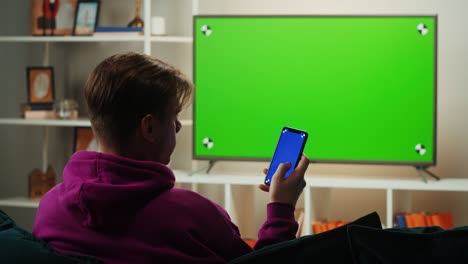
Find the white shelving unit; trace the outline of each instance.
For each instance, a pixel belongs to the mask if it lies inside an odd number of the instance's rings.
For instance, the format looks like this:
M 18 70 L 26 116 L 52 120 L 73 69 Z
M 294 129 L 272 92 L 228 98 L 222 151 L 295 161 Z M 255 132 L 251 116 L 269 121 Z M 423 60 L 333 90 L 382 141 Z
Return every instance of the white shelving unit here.
M 311 224 L 316 218 L 313 211 L 314 206 L 311 197 L 312 192 L 318 189 L 325 188 L 359 189 L 376 190 L 381 190 L 386 191 L 386 219 L 381 219 L 387 227 L 391 227 L 393 223 L 394 203 L 393 205 L 395 191 L 438 191 L 461 192 L 468 192 L 468 179 L 454 179 L 446 178 L 439 181 L 429 181 L 427 184 L 418 178 L 410 179 L 400 179 L 384 178 L 380 176 L 360 178 L 351 178 L 347 176 L 314 175 L 306 178 L 307 185 L 304 191 L 304 210 L 305 214 L 304 223 L 304 234 L 311 234 Z M 255 186 L 264 181 L 263 176 L 247 175 L 203 174 L 197 174 L 190 177 L 187 172 L 179 171 L 175 171 L 176 181 L 180 183 L 207 184 L 220 184 L 224 185 L 225 191 L 224 207 L 230 213 L 232 213 L 231 202 L 232 198 L 231 189 L 231 185 L 250 185 Z
M 306 178 L 307 185 L 304 191 L 304 209 L 305 213 L 304 224 L 304 234 L 311 234 L 310 225 L 316 218 L 313 212 L 313 202 L 311 198 L 311 193 L 318 189 L 323 188 L 361 189 L 374 190 L 381 190 L 386 191 L 386 220 L 382 219 L 387 227 L 391 227 L 393 223 L 392 217 L 394 212 L 394 192 L 399 191 L 438 191 L 461 192 L 468 192 L 468 179 L 443 179 L 440 181 L 430 181 L 426 184 L 420 179 L 390 179 L 380 176 L 360 178 L 352 178 L 345 176 L 341 176 L 314 175 Z M 190 176 L 188 172 L 177 170 L 174 171 L 177 183 L 193 184 L 224 185 L 224 207 L 228 213 L 233 214 L 233 209 L 232 202 L 233 198 L 232 189 L 232 185 L 246 185 L 255 186 L 262 182 L 265 177 L 256 175 L 209 174 L 197 174 Z M 0 199 L 0 206 L 10 206 L 34 208 L 38 206 L 39 202 L 25 198 L 19 197 L 15 198 Z
M 41 43 L 45 44 L 44 53 L 44 65 L 47 65 L 49 60 L 49 43 L 142 43 L 142 52 L 151 56 L 151 48 L 153 43 L 170 43 L 191 44 L 193 40 L 192 36 L 173 35 L 155 36 L 150 35 L 151 17 L 151 5 L 154 0 L 143 0 L 143 19 L 146 23 L 144 35 L 140 36 L 46 36 L 23 36 L 19 35 L 7 36 L 0 36 L 0 43 Z M 35 119 L 28 119 L 13 117 L 0 117 L 0 125 L 9 126 L 38 126 L 44 128 L 44 133 L 42 145 L 42 163 L 44 171 L 48 164 L 49 140 L 49 129 L 56 127 L 90 127 L 91 124 L 88 118 L 82 118 L 75 120 Z M 30 199 L 25 197 L 18 197 L 8 198 L 0 197 L 0 206 L 30 208 L 38 208 L 39 201 Z M 192 8 L 192 14 L 198 13 L 198 0 L 191 0 Z M 192 120 L 180 120 L 182 126 L 192 126 Z

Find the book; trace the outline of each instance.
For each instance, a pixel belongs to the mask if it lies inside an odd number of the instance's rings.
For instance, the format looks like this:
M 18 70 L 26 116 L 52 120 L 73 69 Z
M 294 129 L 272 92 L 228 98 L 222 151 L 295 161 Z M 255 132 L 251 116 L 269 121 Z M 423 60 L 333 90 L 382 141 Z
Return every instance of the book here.
M 53 104 L 47 103 L 32 103 L 34 104 L 28 103 L 23 103 L 21 104 L 20 105 L 20 113 L 21 117 L 25 118 L 25 112 L 28 111 L 50 110 L 53 110 Z
M 107 37 L 112 36 L 142 36 L 143 34 L 143 28 L 123 27 L 96 27 L 93 35 L 95 36 L 99 36 L 103 37 L 103 36 Z
M 332 230 L 339 227 L 349 223 L 350 222 L 340 221 L 331 221 L 327 222 L 317 222 L 312 224 L 312 230 L 313 234 L 317 234 L 331 230 Z
M 312 228 L 313 234 L 318 234 L 324 232 L 323 228 L 323 224 L 319 222 L 312 224 Z
M 98 37 L 104 37 L 121 36 L 126 36 L 130 37 L 141 36 L 143 35 L 143 32 L 95 32 L 93 35 L 93 36 Z
M 433 214 L 430 214 L 425 216 L 426 218 L 426 222 L 427 226 L 434 226 L 434 224 L 432 218 Z
M 441 220 L 441 227 L 445 229 L 449 229 L 454 228 L 454 224 L 453 219 L 451 212 L 448 212 L 444 213 L 439 213 Z
M 426 221 L 426 217 L 425 213 L 414 213 L 416 214 L 412 214 L 413 221 L 414 225 L 414 227 L 426 227 L 427 225 Z
M 25 106 L 25 110 L 34 110 L 32 111 L 39 110 L 53 110 L 53 104 L 49 103 L 30 103 Z
M 340 227 L 348 223 L 349 222 L 338 221 L 336 225 L 336 227 Z
M 24 113 L 24 118 L 27 119 L 55 119 L 55 112 L 50 110 L 26 110 Z
M 405 217 L 406 227 L 410 228 L 415 227 L 414 221 L 412 215 L 413 214 L 405 214 Z
M 95 33 L 99 32 L 100 33 L 105 32 L 109 33 L 124 32 L 143 32 L 143 28 L 124 27 L 96 27 L 95 29 Z
M 405 214 L 399 214 L 401 215 L 397 215 L 396 218 L 397 222 L 397 226 L 401 228 L 406 228 L 407 226 L 405 218 Z
M 444 229 L 449 229 L 454 228 L 453 218 L 451 212 L 448 212 L 444 213 L 436 213 L 432 215 L 432 221 L 435 226 L 438 226 L 443 228 Z
M 327 227 L 327 230 L 331 230 L 336 228 L 337 227 L 337 223 L 339 222 L 335 221 L 332 221 L 334 222 L 328 222 L 326 223 Z

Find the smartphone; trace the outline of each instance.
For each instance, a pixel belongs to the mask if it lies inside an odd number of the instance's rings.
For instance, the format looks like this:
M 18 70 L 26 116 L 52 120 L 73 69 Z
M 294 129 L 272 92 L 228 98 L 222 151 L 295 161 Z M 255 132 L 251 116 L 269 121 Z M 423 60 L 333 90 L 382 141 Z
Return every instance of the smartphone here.
M 270 185 L 272 178 L 278 167 L 281 163 L 290 162 L 292 166 L 286 173 L 284 177 L 286 178 L 290 176 L 290 175 L 296 167 L 301 158 L 308 136 L 307 132 L 287 127 L 284 127 L 281 132 L 275 151 L 264 182 L 266 185 Z

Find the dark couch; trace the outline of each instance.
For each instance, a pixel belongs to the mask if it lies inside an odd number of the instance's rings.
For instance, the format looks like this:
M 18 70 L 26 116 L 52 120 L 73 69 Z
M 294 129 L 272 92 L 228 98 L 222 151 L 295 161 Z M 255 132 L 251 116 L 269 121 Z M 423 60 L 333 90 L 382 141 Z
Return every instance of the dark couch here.
M 36 264 L 57 263 L 66 264 L 89 263 L 101 263 L 101 262 L 92 257 L 72 255 L 66 255 L 58 253 L 44 241 L 37 238 L 29 232 L 17 226 L 16 224 L 7 214 L 0 210 L 0 263 L 32 263 Z
M 329 263 L 380 264 L 389 264 L 393 263 L 404 264 L 441 264 L 452 263 L 468 264 L 468 226 L 448 230 L 444 230 L 438 227 L 414 228 L 400 228 L 382 229 L 378 215 L 374 212 L 348 224 L 327 232 L 306 236 L 290 241 L 270 246 L 240 257 L 230 262 L 239 264 L 252 263 Z
M 240 257 L 229 263 L 246 263 L 357 263 L 362 264 L 419 263 L 428 264 L 449 263 L 468 263 L 468 227 L 461 227 L 449 230 L 443 230 L 437 227 L 402 229 L 398 228 L 390 229 L 382 229 L 379 217 L 375 212 L 356 220 L 344 226 L 316 235 L 305 236 L 297 239 L 273 245 Z M 0 263 L 62 263 L 66 264 L 85 263 L 102 263 L 96 259 L 88 256 L 67 255 L 59 254 L 44 241 L 35 237 L 30 233 L 17 226 L 13 220 L 0 210 Z
M 399 228 L 380 230 L 362 226 L 350 226 L 348 229 L 348 237 L 350 245 L 350 251 L 352 252 L 354 263 L 366 264 L 395 263 L 409 264 L 420 263 L 426 264 L 459 263 L 468 263 L 468 226 L 460 227 L 448 230 L 444 230 L 439 227 L 403 228 Z
M 231 263 L 311 263 L 353 263 L 351 251 L 349 249 L 349 243 L 347 237 L 347 228 L 352 225 L 364 226 L 375 229 L 381 229 L 382 227 L 378 214 L 374 212 L 358 219 L 348 224 L 320 234 L 314 235 L 304 236 L 300 238 L 270 246 L 235 259 Z

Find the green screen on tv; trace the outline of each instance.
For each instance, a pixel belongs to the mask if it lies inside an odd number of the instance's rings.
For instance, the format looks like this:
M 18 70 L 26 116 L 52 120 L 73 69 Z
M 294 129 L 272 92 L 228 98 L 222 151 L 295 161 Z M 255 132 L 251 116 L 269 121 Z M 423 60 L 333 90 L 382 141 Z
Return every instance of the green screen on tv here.
M 286 126 L 308 131 L 310 137 L 303 152 L 312 160 L 320 162 L 435 165 L 436 122 L 436 16 L 195 16 L 194 21 L 194 78 L 195 86 L 194 109 L 194 158 L 218 160 L 271 160 L 282 128 Z

